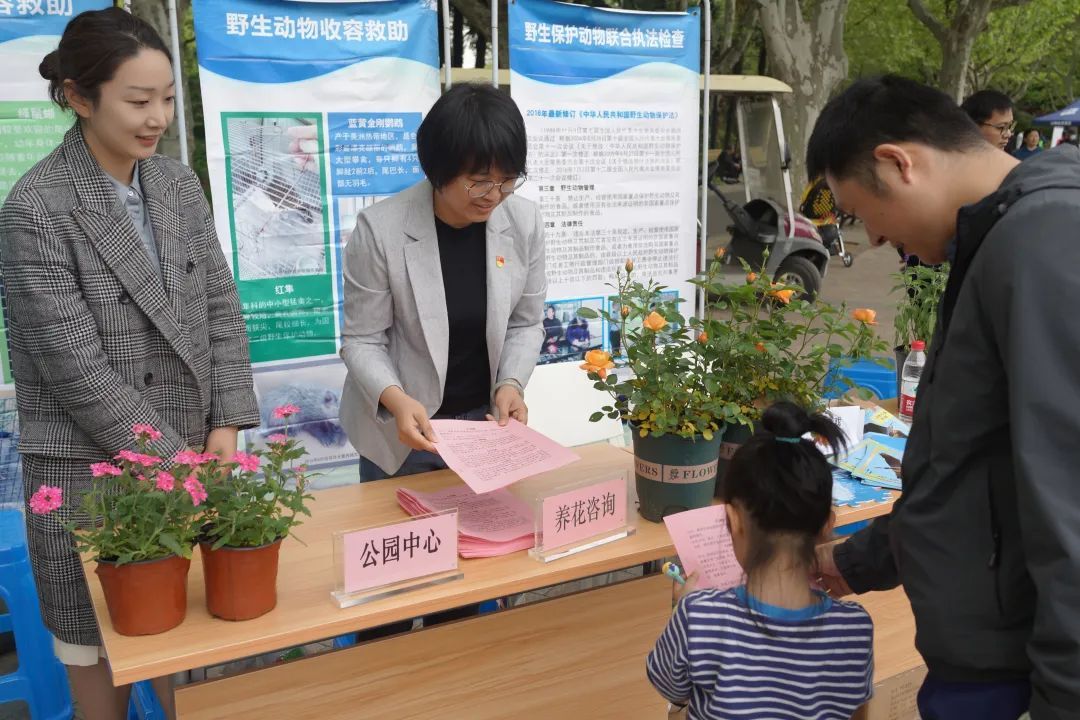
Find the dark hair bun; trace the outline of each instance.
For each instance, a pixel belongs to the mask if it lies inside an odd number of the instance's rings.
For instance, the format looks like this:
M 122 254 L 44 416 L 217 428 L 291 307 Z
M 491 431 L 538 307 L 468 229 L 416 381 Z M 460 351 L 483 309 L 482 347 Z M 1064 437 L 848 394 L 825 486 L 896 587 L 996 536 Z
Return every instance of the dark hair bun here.
M 44 57 L 39 65 L 39 74 L 43 78 L 51 83 L 59 81 L 59 50 L 53 50 Z
M 800 438 L 811 430 L 810 417 L 804 409 L 790 402 L 777 402 L 765 410 L 762 419 L 762 425 L 764 429 L 780 437 Z
M 50 98 L 63 109 L 69 108 L 65 94 L 65 83 L 70 81 L 79 96 L 95 104 L 99 98 L 101 85 L 111 80 L 121 63 L 136 56 L 143 48 L 160 51 L 171 60 L 170 51 L 158 34 L 147 22 L 117 7 L 81 12 L 67 24 L 56 49 L 46 55 L 39 65 L 39 74 L 48 81 Z
M 839 454 L 846 445 L 846 440 L 841 429 L 831 417 L 821 413 L 809 414 L 801 407 L 790 402 L 782 401 L 774 404 L 765 411 L 762 418 L 762 428 L 776 437 L 791 438 L 801 438 L 809 432 L 830 446 L 834 454 Z

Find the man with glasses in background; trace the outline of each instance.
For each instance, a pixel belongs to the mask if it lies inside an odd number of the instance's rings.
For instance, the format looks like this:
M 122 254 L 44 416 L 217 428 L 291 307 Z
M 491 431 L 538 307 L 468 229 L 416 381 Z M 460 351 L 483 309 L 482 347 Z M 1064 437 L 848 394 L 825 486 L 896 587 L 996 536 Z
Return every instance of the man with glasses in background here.
M 1010 96 L 995 90 L 988 89 L 977 91 L 964 100 L 961 107 L 979 128 L 982 135 L 988 142 L 1002 150 L 1006 149 L 1015 132 L 1014 106 Z
M 344 317 L 341 354 L 348 371 L 341 403 L 341 422 L 359 455 L 362 482 L 446 468 L 438 452 L 430 418 L 528 420 L 523 391 L 537 362 L 544 334 L 542 319 L 546 290 L 543 226 L 538 205 L 513 194 L 525 180 L 527 147 L 524 118 L 509 95 L 487 84 L 463 84 L 453 87 L 435 103 L 419 127 L 416 138 L 418 159 L 427 179 L 362 211 L 343 255 Z

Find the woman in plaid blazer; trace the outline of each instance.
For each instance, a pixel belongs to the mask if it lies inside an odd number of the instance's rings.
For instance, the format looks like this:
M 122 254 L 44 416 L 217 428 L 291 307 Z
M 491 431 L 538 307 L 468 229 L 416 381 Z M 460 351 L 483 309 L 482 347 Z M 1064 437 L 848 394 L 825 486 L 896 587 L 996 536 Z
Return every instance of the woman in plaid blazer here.
M 70 22 L 57 49 L 41 63 L 41 74 L 50 81 L 52 97 L 62 107 L 73 109 L 79 118 L 60 146 L 17 182 L 0 213 L 0 250 L 7 301 L 11 358 L 17 394 L 26 498 L 43 483 L 62 486 L 66 503 L 60 516 L 27 514 L 29 550 L 45 622 L 57 641 L 58 656 L 67 664 L 77 699 L 86 717 L 122 717 L 127 692 L 114 693 L 98 649 L 100 639 L 78 557 L 61 521 L 74 517 L 82 495 L 91 486 L 90 463 L 112 459 L 121 449 L 133 447 L 132 424 L 149 423 L 165 434 L 155 448 L 165 458 L 184 448 L 206 448 L 227 458 L 235 452 L 238 429 L 259 425 L 246 337 L 236 286 L 219 244 L 211 214 L 197 178 L 188 168 L 155 153 L 157 142 L 173 118 L 173 74 L 167 48 L 149 25 L 116 8 L 82 14 Z

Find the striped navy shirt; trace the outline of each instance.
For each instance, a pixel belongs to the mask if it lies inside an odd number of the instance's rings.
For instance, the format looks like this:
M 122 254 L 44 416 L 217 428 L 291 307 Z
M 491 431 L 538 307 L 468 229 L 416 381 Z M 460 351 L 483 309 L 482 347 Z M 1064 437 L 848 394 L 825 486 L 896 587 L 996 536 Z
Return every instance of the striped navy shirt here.
M 664 697 L 677 704 L 689 703 L 689 720 L 745 718 L 777 720 L 847 720 L 873 693 L 873 623 L 868 614 L 858 603 L 835 601 L 821 593 L 817 604 L 795 611 L 765 604 L 748 595 L 744 586 L 725 591 L 708 590 L 689 593 L 681 601 L 647 661 L 648 678 Z

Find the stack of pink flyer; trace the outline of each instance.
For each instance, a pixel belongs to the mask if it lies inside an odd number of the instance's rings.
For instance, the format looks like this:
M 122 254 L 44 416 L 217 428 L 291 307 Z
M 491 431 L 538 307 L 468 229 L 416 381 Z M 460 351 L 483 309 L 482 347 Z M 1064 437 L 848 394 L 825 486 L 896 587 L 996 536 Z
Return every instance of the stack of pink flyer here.
M 456 486 L 435 492 L 427 493 L 400 488 L 396 494 L 399 505 L 411 516 L 457 508 L 459 521 L 459 554 L 464 558 L 492 557 L 529 549 L 534 546 L 534 526 L 533 513 L 528 504 L 504 488 L 479 495 L 467 486 Z

